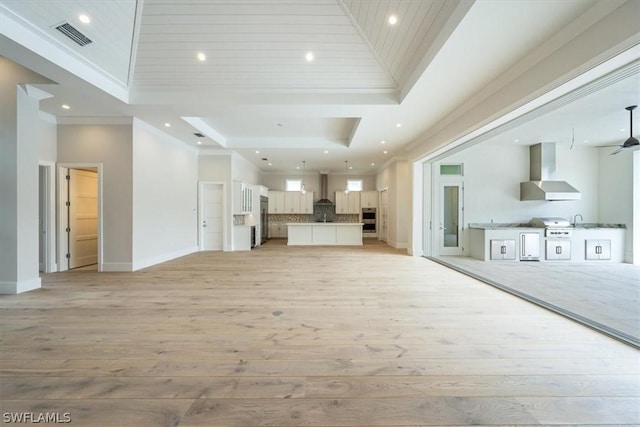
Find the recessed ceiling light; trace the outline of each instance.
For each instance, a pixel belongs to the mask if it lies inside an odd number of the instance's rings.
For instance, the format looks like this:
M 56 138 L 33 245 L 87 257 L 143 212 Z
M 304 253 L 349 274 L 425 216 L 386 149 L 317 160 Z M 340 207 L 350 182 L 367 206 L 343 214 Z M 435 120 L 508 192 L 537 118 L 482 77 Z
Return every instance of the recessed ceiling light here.
M 272 166 L 272 163 L 268 163 L 269 166 Z
M 623 132 L 626 130 L 623 128 L 622 128 L 618 131 Z
M 389 15 L 388 21 L 390 25 L 394 25 L 396 24 L 398 20 L 396 15 L 391 15 L 390 17 Z
M 349 169 L 351 170 L 354 168 L 351 166 L 349 166 Z
M 386 150 L 385 149 L 383 153 L 385 154 L 388 154 L 388 151 Z
M 90 17 L 88 15 L 84 14 L 80 14 L 78 17 L 79 21 L 85 24 L 89 24 L 91 21 Z
M 66 104 L 62 104 L 61 107 L 62 108 L 68 110 L 70 109 L 70 106 Z
M 513 139 L 515 140 L 512 142 L 517 143 L 519 142 L 519 139 Z
M 206 60 L 206 56 L 203 52 L 199 52 L 198 54 L 197 52 L 197 59 L 201 61 L 205 61 Z
M 372 161 L 371 166 L 375 166 L 375 163 L 373 162 Z
M 256 150 L 255 153 L 258 154 L 261 152 L 258 150 Z
M 297 166 L 296 169 L 299 170 L 300 168 L 301 167 Z
M 328 150 L 324 150 L 324 154 L 328 154 Z
M 201 139 L 200 141 L 199 139 L 197 142 L 198 145 L 201 145 L 202 143 Z
M 312 62 L 314 60 L 314 56 L 313 52 L 307 52 L 305 56 L 305 57 L 308 62 Z
M 164 125 L 166 127 L 171 127 L 171 124 L 167 122 L 165 122 Z
M 386 142 L 387 141 L 383 140 L 382 139 L 381 144 L 385 144 Z
M 398 128 L 399 128 L 403 125 L 401 123 L 397 123 L 396 126 Z
M 582 142 L 587 143 L 590 141 L 587 139 L 586 139 Z

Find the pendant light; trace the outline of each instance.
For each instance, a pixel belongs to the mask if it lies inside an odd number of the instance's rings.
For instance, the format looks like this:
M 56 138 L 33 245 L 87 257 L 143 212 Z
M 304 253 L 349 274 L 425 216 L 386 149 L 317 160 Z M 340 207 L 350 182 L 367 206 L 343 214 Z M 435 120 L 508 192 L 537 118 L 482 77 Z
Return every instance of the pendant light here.
M 305 169 L 306 161 L 303 160 L 303 168 L 302 177 L 301 188 L 301 192 L 302 194 L 306 194 L 305 184 L 304 183 L 305 173 Z
M 348 180 L 347 176 L 348 172 L 348 162 L 349 161 L 345 160 L 345 186 L 344 193 L 347 194 L 349 193 Z

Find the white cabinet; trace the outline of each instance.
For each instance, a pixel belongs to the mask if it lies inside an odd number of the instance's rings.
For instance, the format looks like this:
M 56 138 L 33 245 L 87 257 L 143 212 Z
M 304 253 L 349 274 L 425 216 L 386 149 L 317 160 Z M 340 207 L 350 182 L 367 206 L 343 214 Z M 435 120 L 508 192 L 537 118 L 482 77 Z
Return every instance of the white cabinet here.
M 313 192 L 307 192 L 303 194 L 301 194 L 300 209 L 300 213 L 303 214 L 313 214 Z
M 377 208 L 378 204 L 378 191 L 362 191 L 360 194 L 360 200 L 361 208 Z
M 286 238 L 287 236 L 287 224 L 285 223 L 269 223 L 269 238 Z
M 268 191 L 268 213 L 273 214 L 281 214 L 285 213 L 285 192 L 281 191 Z
M 611 240 L 604 240 L 587 239 L 585 242 L 585 260 L 611 260 Z
M 336 214 L 360 214 L 360 192 L 350 192 L 346 194 L 341 191 L 337 191 L 335 195 Z
M 287 191 L 284 195 L 284 212 L 288 214 L 292 214 L 299 213 L 300 211 L 301 193 L 297 191 Z
M 308 192 L 304 194 L 296 191 L 269 191 L 269 196 L 268 213 L 273 214 L 313 214 L 313 192 Z
M 571 240 L 567 239 L 565 240 L 546 240 L 546 253 L 545 260 L 571 260 Z
M 234 197 L 233 201 L 234 205 L 234 214 L 239 215 L 252 213 L 253 207 L 253 190 L 252 186 L 247 184 L 238 182 L 234 182 L 233 185 Z
M 247 251 L 251 249 L 251 237 L 252 227 L 248 226 L 234 226 L 233 231 L 233 251 Z
M 516 256 L 516 241 L 513 239 L 495 239 L 490 241 L 490 260 L 515 260 Z

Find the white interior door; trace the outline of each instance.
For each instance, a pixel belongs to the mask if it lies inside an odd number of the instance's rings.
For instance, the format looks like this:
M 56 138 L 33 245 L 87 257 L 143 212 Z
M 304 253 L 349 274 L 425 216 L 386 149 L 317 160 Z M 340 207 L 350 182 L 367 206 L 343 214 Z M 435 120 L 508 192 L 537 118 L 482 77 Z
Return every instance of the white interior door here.
M 98 260 L 98 185 L 97 172 L 88 170 L 68 169 L 68 176 L 69 196 L 68 213 L 69 269 L 95 264 Z
M 463 186 L 461 182 L 453 183 L 441 183 L 440 188 L 439 237 L 440 255 L 462 255 L 463 251 L 462 242 L 462 226 L 463 222 L 462 218 L 463 206 L 462 204 Z
M 201 238 L 200 250 L 223 250 L 224 244 L 224 189 L 222 184 L 212 183 L 202 183 L 200 195 L 201 216 L 201 230 L 200 234 Z

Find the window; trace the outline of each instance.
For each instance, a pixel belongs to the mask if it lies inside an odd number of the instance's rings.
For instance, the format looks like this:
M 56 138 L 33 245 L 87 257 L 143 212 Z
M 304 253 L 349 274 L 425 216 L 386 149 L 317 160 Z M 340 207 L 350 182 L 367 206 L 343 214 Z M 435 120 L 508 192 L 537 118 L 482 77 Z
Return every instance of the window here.
M 444 175 L 463 176 L 463 165 L 461 164 L 441 164 L 440 167 L 440 175 Z
M 300 179 L 285 179 L 285 191 L 301 191 L 302 187 L 302 180 Z
M 363 184 L 361 179 L 357 179 L 359 180 L 347 180 L 347 190 L 351 192 L 352 191 L 362 191 L 363 187 Z

